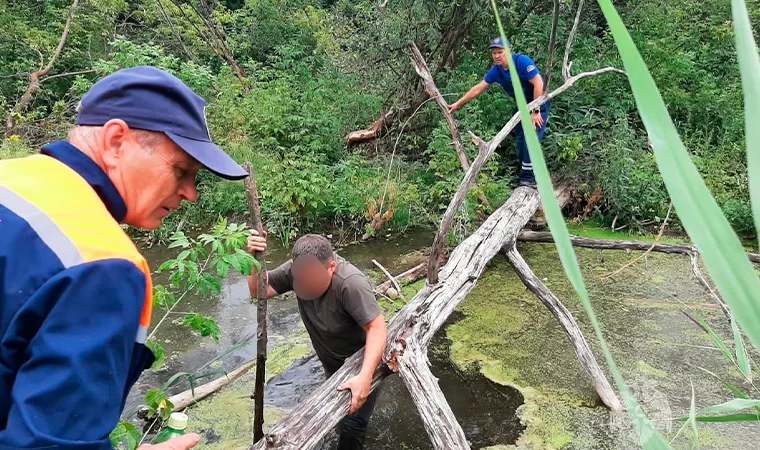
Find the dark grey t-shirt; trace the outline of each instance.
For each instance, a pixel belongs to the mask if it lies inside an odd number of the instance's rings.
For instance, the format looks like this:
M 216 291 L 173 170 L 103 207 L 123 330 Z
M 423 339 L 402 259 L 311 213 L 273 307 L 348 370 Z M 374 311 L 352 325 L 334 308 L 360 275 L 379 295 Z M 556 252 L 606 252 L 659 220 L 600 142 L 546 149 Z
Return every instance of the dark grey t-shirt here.
M 365 345 L 366 333 L 362 327 L 380 315 L 381 310 L 377 302 L 371 285 L 363 273 L 343 258 L 337 257 L 337 266 L 328 290 L 319 298 L 309 301 L 298 298 L 299 311 L 317 354 L 323 363 L 331 367 L 340 367 L 346 359 Z M 290 260 L 268 273 L 269 284 L 279 295 L 293 290 L 293 277 L 291 271 L 292 260 Z

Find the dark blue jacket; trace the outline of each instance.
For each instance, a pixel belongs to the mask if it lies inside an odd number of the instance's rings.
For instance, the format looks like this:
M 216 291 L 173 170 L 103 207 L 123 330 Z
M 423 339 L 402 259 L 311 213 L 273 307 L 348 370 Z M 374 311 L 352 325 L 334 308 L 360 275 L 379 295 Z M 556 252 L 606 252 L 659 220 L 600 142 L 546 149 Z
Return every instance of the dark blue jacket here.
M 66 142 L 57 142 L 44 148 L 42 154 L 23 158 L 0 161 L 0 448 L 110 449 L 109 433 L 117 423 L 129 390 L 144 369 L 152 364 L 154 356 L 144 345 L 152 308 L 152 282 L 147 264 L 119 224 L 126 214 L 125 203 L 108 177 L 91 159 Z

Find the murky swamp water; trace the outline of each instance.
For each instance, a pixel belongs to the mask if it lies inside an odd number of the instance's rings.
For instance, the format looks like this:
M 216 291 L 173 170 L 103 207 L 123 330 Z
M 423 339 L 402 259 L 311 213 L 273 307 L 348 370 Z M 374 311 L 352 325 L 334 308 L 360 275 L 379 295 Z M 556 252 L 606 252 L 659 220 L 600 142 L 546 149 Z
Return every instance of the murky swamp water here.
M 432 369 L 473 448 L 594 449 L 640 449 L 627 419 L 613 417 L 602 407 L 556 320 L 522 284 L 502 257 L 498 255 L 445 329 L 440 332 L 430 350 Z M 731 333 L 720 313 L 693 278 L 686 257 L 654 254 L 613 278 L 599 279 L 595 275 L 613 271 L 634 256 L 621 252 L 576 249 L 594 305 L 615 358 L 646 413 L 666 436 L 672 439 L 680 425 L 671 419 L 688 414 L 693 383 L 697 408 L 732 399 L 720 383 L 699 368 L 707 369 L 733 385 L 743 386 L 738 373 L 712 345 L 711 339 L 680 311 L 686 309 L 705 318 L 727 338 Z M 256 335 L 255 306 L 251 304 L 244 277 L 231 275 L 223 285 L 222 294 L 214 298 L 185 297 L 174 315 L 179 323 L 187 310 L 214 317 L 223 332 L 219 343 L 197 336 L 178 323 L 164 323 L 156 336 L 167 352 L 166 369 L 146 372 L 132 391 L 125 412 L 137 407 L 148 388 L 158 386 L 179 371 L 191 372 L 230 347 Z M 325 378 L 299 317 L 294 297 L 287 296 L 269 301 L 269 349 L 266 423 L 272 425 L 319 386 Z M 232 385 L 189 409 L 191 428 L 203 435 L 201 448 L 240 449 L 249 444 L 253 382 L 253 371 Z M 432 448 L 418 415 L 400 378 L 391 376 L 383 386 L 368 435 L 367 448 L 376 450 Z M 338 252 L 364 271 L 374 270 L 373 257 L 395 274 L 419 262 L 408 252 L 428 247 L 434 236 L 428 232 L 418 232 L 346 247 Z M 518 247 L 535 272 L 575 315 L 601 363 L 606 368 L 585 315 L 565 277 L 552 244 L 525 244 Z M 758 427 L 720 424 L 699 424 L 701 448 L 730 449 L 755 449 L 760 435 Z M 255 340 L 214 364 L 228 371 L 255 357 Z M 152 268 L 174 255 L 170 249 L 156 248 L 145 250 Z M 288 252 L 274 247 L 267 257 L 270 269 L 285 260 Z M 690 448 L 690 433 L 683 433 L 674 443 L 675 448 Z M 332 433 L 322 449 L 334 448 Z M 156 310 L 154 322 L 163 314 Z

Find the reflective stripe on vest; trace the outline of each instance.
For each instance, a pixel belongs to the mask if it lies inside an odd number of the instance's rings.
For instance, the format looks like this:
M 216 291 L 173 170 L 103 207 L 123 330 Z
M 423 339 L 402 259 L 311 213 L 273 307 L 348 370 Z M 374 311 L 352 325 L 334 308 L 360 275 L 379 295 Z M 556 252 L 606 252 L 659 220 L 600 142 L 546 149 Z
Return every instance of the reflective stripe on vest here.
M 153 292 L 151 275 L 147 262 L 121 227 L 111 215 L 96 192 L 80 175 L 63 163 L 45 155 L 36 155 L 23 158 L 0 161 L 0 203 L 27 222 L 40 238 L 57 256 L 65 268 L 105 259 L 125 259 L 136 265 L 146 278 L 146 287 L 140 323 L 136 337 L 137 342 L 144 344 L 151 321 Z M 46 181 L 45 186 L 39 185 L 40 178 Z M 27 177 L 32 172 L 39 177 Z M 50 190 L 51 185 L 57 188 Z

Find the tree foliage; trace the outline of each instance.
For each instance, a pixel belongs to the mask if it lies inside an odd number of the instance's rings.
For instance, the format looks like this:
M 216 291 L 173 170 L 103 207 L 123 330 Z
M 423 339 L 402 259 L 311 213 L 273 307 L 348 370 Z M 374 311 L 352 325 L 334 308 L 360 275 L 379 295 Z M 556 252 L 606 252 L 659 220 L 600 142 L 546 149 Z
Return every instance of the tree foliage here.
M 44 82 L 0 149 L 1 157 L 17 156 L 63 136 L 73 122 L 75 105 L 94 81 L 121 68 L 149 63 L 174 73 L 209 101 L 210 132 L 237 160 L 254 160 L 261 177 L 263 207 L 269 225 L 283 241 L 296 232 L 328 225 L 362 230 L 368 210 L 384 201 L 382 193 L 390 191 L 391 228 L 428 224 L 436 218 L 462 175 L 443 123 L 435 108 L 423 104 L 415 115 L 397 123 L 385 138 L 354 148 L 344 148 L 345 134 L 365 127 L 390 108 L 416 107 L 427 97 L 410 65 L 405 43 L 413 39 L 424 54 L 446 99 L 452 101 L 481 79 L 491 62 L 485 43 L 496 33 L 487 1 L 400 0 L 387 2 L 363 0 L 234 0 L 209 2 L 196 0 L 80 0 L 67 42 L 50 74 L 59 76 Z M 655 79 L 692 158 L 733 226 L 740 234 L 753 234 L 745 161 L 741 153 L 743 130 L 741 89 L 729 5 L 685 0 L 630 0 L 617 5 Z M 573 177 L 581 193 L 604 198 L 594 211 L 603 221 L 636 226 L 665 215 L 669 200 L 626 81 L 619 77 L 592 78 L 554 100 L 545 147 L 551 171 Z M 71 0 L 40 1 L 20 0 L 0 5 L 0 118 L 2 122 L 29 84 L 29 74 L 43 66 L 57 47 Z M 541 69 L 547 63 L 553 1 L 498 1 L 499 12 L 517 52 L 530 54 Z M 242 187 L 203 175 L 200 180 L 201 197 L 196 206 L 184 206 L 155 236 L 166 240 L 180 224 L 213 224 L 219 217 L 246 213 Z M 597 5 L 585 7 L 572 55 L 575 72 L 620 63 L 608 29 Z M 457 112 L 457 121 L 485 138 L 493 135 L 513 113 L 515 103 L 494 86 L 487 93 Z M 516 174 L 514 144 L 510 138 L 478 182 L 480 189 L 495 203 L 508 196 L 508 177 Z M 562 42 L 574 21 L 574 2 L 560 2 L 557 41 Z M 751 20 L 758 24 L 760 5 L 749 2 Z M 554 57 L 552 72 L 560 75 L 561 58 Z M 470 210 L 478 203 L 473 193 Z

